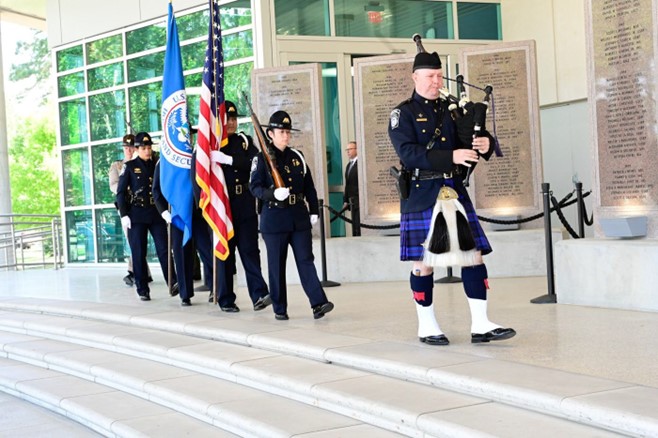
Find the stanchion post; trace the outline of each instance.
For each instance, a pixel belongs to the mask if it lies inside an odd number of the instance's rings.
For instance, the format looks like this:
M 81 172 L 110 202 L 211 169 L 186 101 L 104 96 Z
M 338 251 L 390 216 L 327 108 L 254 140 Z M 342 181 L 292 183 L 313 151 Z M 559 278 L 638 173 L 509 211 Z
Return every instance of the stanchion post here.
M 544 220 L 545 236 L 546 256 L 547 272 L 548 294 L 540 296 L 530 300 L 533 303 L 541 304 L 546 303 L 557 303 L 555 292 L 554 285 L 553 247 L 552 249 L 552 232 L 550 212 L 550 183 L 542 183 L 543 204 L 544 210 Z
M 324 203 L 323 199 L 319 199 L 319 216 L 320 234 L 321 256 L 322 278 L 321 285 L 324 287 L 331 287 L 340 286 L 340 283 L 328 280 L 327 279 L 326 251 L 325 232 L 324 207 Z
M 583 196 L 582 191 L 582 182 L 576 182 L 575 185 L 576 189 L 577 201 L 578 205 L 577 209 L 578 215 L 578 233 L 580 238 L 585 238 L 584 224 L 585 220 L 584 215 L 585 215 L 584 210 Z
M 460 277 L 454 276 L 453 275 L 453 271 L 452 267 L 447 267 L 447 269 L 446 276 L 435 280 L 435 283 L 441 284 L 454 283 L 458 283 L 462 281 Z

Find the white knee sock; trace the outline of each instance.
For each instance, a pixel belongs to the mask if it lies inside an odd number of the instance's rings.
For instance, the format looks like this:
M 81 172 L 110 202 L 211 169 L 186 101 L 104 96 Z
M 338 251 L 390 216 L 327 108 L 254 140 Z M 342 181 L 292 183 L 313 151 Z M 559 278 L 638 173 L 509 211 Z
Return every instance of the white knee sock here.
M 472 321 L 471 328 L 471 333 L 479 334 L 483 334 L 500 327 L 502 327 L 489 321 L 487 314 L 487 300 L 474 299 L 468 298 L 468 302 L 470 309 Z
M 418 336 L 420 337 L 437 336 L 443 334 L 436 319 L 433 308 L 433 303 L 432 305 L 424 307 L 415 302 L 418 319 Z

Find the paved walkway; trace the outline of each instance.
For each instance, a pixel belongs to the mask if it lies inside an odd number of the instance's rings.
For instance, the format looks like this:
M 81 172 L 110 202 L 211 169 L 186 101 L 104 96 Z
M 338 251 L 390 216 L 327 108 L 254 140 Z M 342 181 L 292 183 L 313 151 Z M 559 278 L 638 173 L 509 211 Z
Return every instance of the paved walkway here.
M 658 388 L 658 363 L 655 353 L 658 349 L 658 313 L 605 309 L 555 304 L 531 304 L 530 299 L 546 293 L 545 277 L 491 279 L 490 320 L 515 328 L 519 334 L 511 340 L 483 345 L 470 344 L 470 318 L 467 303 L 460 284 L 437 285 L 435 290 L 437 315 L 442 328 L 450 338 L 451 344 L 446 347 L 426 347 L 437 352 L 463 353 L 555 369 L 654 387 Z M 316 329 L 328 332 L 377 340 L 397 341 L 417 345 L 415 312 L 406 281 L 374 283 L 353 283 L 325 289 L 336 309 L 322 320 L 314 320 L 301 287 L 296 285 L 289 286 L 289 327 Z M 0 298 L 25 297 L 97 302 L 174 309 L 183 313 L 206 313 L 217 309 L 207 302 L 207 293 L 197 294 L 191 307 L 181 308 L 179 298 L 169 298 L 162 278 L 158 275 L 152 287 L 152 302 L 139 302 L 134 290 L 125 286 L 121 280 L 124 273 L 122 269 L 85 267 L 59 270 L 44 270 L 0 272 Z M 246 321 L 269 322 L 274 320 L 271 310 L 253 313 L 245 287 L 239 287 L 237 304 L 244 310 L 236 317 Z

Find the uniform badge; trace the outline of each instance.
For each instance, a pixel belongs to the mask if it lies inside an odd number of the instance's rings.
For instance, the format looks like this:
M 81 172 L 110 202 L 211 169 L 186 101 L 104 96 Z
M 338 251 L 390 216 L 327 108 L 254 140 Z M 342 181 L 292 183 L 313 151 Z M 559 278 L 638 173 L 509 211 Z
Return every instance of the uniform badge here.
M 139 169 L 138 167 L 134 169 L 134 173 L 137 174 L 141 174 L 142 171 L 140 167 Z
M 301 163 L 298 159 L 294 158 L 293 158 L 292 162 L 293 166 L 297 167 L 301 165 Z
M 391 113 L 390 119 L 391 127 L 392 129 L 396 129 L 399 125 L 400 114 L 400 110 L 398 109 L 394 109 Z
M 287 164 L 286 166 L 285 164 L 284 168 L 287 174 L 288 172 L 288 174 L 291 173 L 290 169 Z

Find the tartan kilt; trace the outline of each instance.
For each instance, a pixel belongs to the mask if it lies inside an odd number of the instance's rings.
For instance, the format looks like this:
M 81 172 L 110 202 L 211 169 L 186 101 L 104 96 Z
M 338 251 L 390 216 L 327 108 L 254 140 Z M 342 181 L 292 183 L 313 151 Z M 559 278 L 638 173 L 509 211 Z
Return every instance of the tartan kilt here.
M 424 252 L 423 244 L 427 238 L 429 231 L 434 206 L 423 211 L 404 213 L 401 214 L 400 228 L 400 261 L 422 261 Z M 480 223 L 471 201 L 468 197 L 463 195 L 459 189 L 455 189 L 459 192 L 459 200 L 467 214 L 467 218 L 475 241 L 477 250 L 484 255 L 488 254 L 492 252 L 492 248 Z M 453 187 L 450 180 L 446 180 L 446 185 Z

